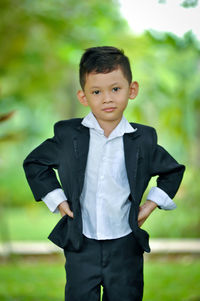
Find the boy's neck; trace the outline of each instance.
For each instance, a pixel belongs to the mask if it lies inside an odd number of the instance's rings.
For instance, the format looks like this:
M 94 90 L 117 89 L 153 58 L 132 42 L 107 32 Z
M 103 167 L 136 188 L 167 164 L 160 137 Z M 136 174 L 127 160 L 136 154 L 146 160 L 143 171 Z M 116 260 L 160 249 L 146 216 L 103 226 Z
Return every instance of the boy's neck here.
M 98 120 L 97 118 L 97 121 L 102 129 L 104 130 L 104 135 L 105 137 L 109 137 L 109 136 L 111 133 L 117 126 L 120 122 L 122 118 L 122 116 L 120 120 L 110 121 L 106 121 Z

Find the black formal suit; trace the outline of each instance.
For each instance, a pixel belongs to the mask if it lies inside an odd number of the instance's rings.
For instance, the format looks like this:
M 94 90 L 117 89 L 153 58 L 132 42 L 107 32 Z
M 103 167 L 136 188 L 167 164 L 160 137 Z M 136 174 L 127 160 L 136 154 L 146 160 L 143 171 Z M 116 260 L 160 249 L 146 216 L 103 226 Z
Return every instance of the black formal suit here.
M 89 146 L 89 129 L 81 124 L 82 119 L 71 119 L 57 122 L 54 127 L 54 137 L 46 140 L 30 153 L 25 160 L 23 164 L 27 179 L 36 201 L 40 201 L 46 194 L 55 189 L 62 187 L 69 203 L 70 207 L 74 214 L 74 218 L 67 216 L 62 217 L 49 236 L 49 239 L 62 248 L 71 251 L 79 251 L 83 243 L 81 210 L 80 203 L 80 197 L 83 186 Z M 126 169 L 131 192 L 129 198 L 131 202 L 131 207 L 129 217 L 129 223 L 134 235 L 142 249 L 147 252 L 150 252 L 148 240 L 148 233 L 139 227 L 137 221 L 139 206 L 144 192 L 152 176 L 158 176 L 157 181 L 157 186 L 167 193 L 172 198 L 175 196 L 182 179 L 185 167 L 181 165 L 163 148 L 157 144 L 157 137 L 156 132 L 153 128 L 139 124 L 131 123 L 132 127 L 137 128 L 136 132 L 124 134 L 123 138 Z M 54 169 L 58 169 L 60 183 L 57 178 Z

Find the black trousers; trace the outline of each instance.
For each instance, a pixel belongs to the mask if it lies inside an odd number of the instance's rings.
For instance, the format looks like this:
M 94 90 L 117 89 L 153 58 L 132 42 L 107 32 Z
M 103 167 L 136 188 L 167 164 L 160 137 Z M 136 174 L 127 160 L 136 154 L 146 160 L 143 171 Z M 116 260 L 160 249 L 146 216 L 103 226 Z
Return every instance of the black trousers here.
M 118 239 L 104 240 L 100 240 L 90 239 L 84 236 L 84 241 L 82 249 L 77 252 L 73 252 L 64 250 L 66 261 L 65 267 L 67 280 L 65 290 L 65 301 L 100 301 L 100 294 L 101 284 L 103 287 L 103 301 L 141 301 L 143 296 L 143 251 L 140 246 L 139 246 L 131 231 L 131 233 Z

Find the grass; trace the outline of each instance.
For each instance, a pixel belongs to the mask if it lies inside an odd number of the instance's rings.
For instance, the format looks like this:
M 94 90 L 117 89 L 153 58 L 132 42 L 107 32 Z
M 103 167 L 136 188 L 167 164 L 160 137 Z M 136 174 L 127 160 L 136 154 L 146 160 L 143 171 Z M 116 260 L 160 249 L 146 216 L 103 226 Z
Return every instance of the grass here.
M 65 272 L 64 271 L 64 259 L 62 255 L 57 256 L 59 257 L 48 259 L 44 259 L 30 258 L 32 259 L 16 258 L 12 259 L 9 263 L 0 263 L 0 300 L 3 301 L 60 301 L 64 299 Z M 161 261 L 149 260 L 145 262 L 145 268 L 144 272 L 145 280 L 144 301 L 200 301 L 199 281 L 200 260 L 193 261 L 189 260 L 179 260 L 174 261 Z
M 14 260 L 7 264 L 2 264 L 0 267 L 0 300 L 3 301 L 50 301 L 50 300 L 54 301 L 63 300 L 64 289 L 65 279 L 65 275 L 62 263 L 57 261 L 45 262 L 41 262 L 33 259 L 30 261 L 18 260 Z
M 188 258 L 187 260 L 168 262 L 170 261 L 160 262 L 155 261 L 146 263 L 144 277 L 145 286 L 144 295 L 144 301 L 166 301 L 200 301 L 199 280 L 200 260 L 191 262 Z

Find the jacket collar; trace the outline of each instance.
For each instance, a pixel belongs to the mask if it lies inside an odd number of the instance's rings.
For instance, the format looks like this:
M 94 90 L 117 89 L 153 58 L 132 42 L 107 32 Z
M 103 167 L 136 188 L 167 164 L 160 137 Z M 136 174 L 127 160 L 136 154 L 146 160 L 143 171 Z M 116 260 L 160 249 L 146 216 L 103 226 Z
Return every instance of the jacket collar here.
M 111 139 L 122 136 L 127 133 L 133 133 L 137 131 L 137 128 L 135 128 L 132 126 L 130 124 L 123 115 L 122 118 L 118 125 L 116 127 L 111 133 L 108 138 L 109 139 Z M 102 134 L 100 135 L 104 134 L 104 132 L 102 128 L 100 126 L 97 120 L 92 112 L 91 112 L 82 120 L 81 124 L 90 129 L 95 131 L 97 133 Z

